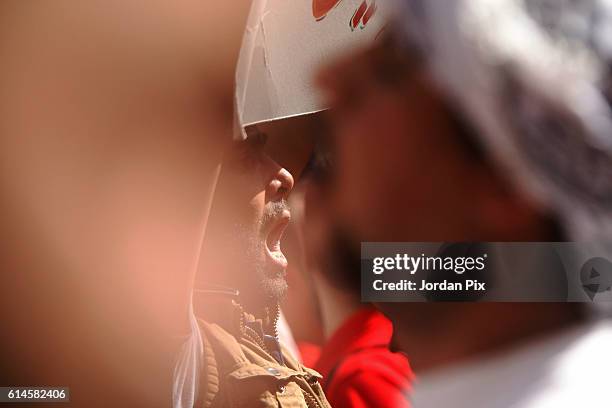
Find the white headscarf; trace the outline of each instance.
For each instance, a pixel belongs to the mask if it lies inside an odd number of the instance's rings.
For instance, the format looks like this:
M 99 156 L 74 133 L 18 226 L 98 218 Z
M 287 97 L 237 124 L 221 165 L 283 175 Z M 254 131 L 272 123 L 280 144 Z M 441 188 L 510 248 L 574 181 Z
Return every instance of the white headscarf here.
M 601 256 L 612 255 L 612 78 L 612 0 L 400 0 L 404 11 L 398 27 L 410 45 L 420 50 L 434 78 L 476 129 L 484 146 L 503 168 L 517 187 L 535 201 L 556 214 L 571 241 L 592 241 L 593 250 Z

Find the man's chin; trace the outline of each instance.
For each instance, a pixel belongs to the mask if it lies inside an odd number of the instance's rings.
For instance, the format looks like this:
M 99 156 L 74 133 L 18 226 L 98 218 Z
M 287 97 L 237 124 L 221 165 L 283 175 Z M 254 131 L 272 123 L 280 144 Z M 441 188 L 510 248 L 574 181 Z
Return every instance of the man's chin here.
M 263 296 L 271 302 L 276 303 L 280 301 L 285 295 L 287 291 L 288 287 L 286 280 L 283 273 L 283 276 L 279 276 L 262 279 L 261 284 L 261 288 L 263 292 Z

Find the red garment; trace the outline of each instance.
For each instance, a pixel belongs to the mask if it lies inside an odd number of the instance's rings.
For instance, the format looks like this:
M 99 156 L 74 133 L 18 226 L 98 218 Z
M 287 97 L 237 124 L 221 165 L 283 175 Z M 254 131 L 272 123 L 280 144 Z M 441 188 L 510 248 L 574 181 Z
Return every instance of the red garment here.
M 319 345 L 308 342 L 302 341 L 298 341 L 297 343 L 299 354 L 300 352 L 301 362 L 307 367 L 313 367 L 320 358 L 322 348 Z
M 404 354 L 391 352 L 389 348 L 393 330 L 392 323 L 373 307 L 367 307 L 354 314 L 338 329 L 324 347 L 315 369 L 323 375 L 322 385 L 329 402 L 334 408 L 410 407 L 407 395 L 411 388 L 411 383 L 414 377 L 407 358 Z

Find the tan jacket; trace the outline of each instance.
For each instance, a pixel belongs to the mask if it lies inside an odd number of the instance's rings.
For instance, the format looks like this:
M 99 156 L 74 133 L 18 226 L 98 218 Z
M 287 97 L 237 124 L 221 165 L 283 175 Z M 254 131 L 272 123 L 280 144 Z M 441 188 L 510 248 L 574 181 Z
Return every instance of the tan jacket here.
M 243 312 L 241 307 L 234 300 L 228 300 L 214 306 L 208 305 L 206 316 L 199 315 L 198 323 L 202 334 L 204 348 L 202 369 L 197 407 L 295 407 L 326 408 L 330 407 L 319 384 L 320 374 L 313 370 L 303 366 L 297 361 L 271 337 L 263 338 L 262 322 Z M 277 359 L 272 356 L 276 353 Z

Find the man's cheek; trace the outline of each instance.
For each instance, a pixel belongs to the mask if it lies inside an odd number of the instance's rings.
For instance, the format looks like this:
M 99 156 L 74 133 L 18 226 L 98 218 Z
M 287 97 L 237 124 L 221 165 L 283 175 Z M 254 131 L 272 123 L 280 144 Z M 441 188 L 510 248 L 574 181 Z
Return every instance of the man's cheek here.
M 266 203 L 266 196 L 265 191 L 261 191 L 252 196 L 248 204 L 247 209 L 249 218 L 252 224 L 261 227 L 261 221 L 262 221 Z

